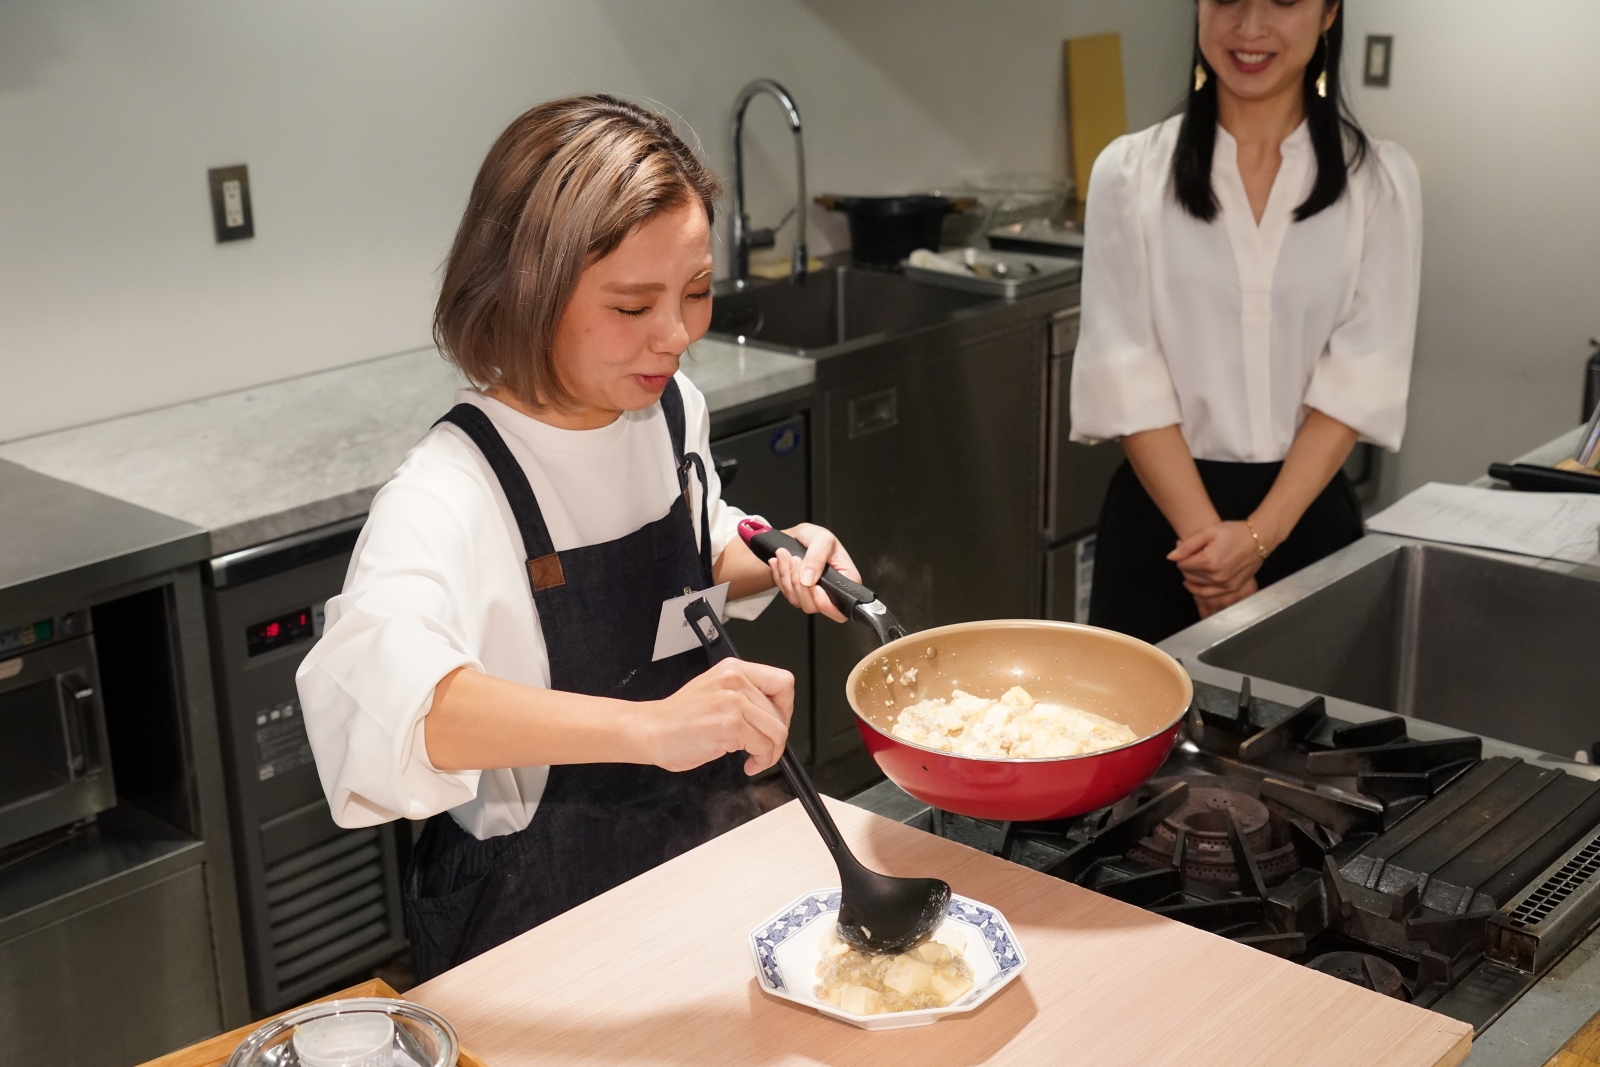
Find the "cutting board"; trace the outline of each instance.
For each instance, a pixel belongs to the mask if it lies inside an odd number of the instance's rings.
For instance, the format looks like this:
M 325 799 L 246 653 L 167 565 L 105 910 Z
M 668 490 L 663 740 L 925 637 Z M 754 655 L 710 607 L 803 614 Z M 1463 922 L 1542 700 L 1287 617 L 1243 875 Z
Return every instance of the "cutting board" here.
M 868 1033 L 760 992 L 746 942 L 749 931 L 803 892 L 838 883 L 830 858 L 799 806 L 791 802 L 412 990 L 408 997 L 444 1013 L 467 1044 L 490 1066 L 660 1063 L 698 1067 L 742 1067 L 746 1065 L 1039 1064 L 1214 1067 L 1360 1064 L 1369 1067 L 1451 1067 L 1467 1057 L 1472 1031 L 1467 1024 L 1391 999 L 844 804 L 829 802 L 836 820 L 863 862 L 891 874 L 943 876 L 958 893 L 996 906 L 1009 918 L 1030 961 L 1022 976 L 976 1011 L 919 1028 Z
M 1111 141 L 1127 132 L 1124 78 L 1119 34 L 1112 33 L 1068 39 L 1064 42 L 1066 101 L 1076 201 L 1087 201 L 1090 175 L 1095 159 Z

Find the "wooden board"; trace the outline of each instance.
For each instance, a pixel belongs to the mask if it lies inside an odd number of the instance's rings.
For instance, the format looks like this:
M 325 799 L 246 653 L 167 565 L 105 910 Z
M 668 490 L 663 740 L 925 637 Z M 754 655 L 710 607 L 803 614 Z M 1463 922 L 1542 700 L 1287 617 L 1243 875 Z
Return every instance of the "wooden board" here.
M 1012 923 L 1030 962 L 1024 974 L 980 1009 L 923 1028 L 865 1032 L 760 992 L 746 940 L 750 930 L 804 892 L 838 883 L 830 858 L 797 804 L 791 802 L 411 991 L 410 998 L 443 1013 L 485 1062 L 494 1066 L 655 1063 L 701 1067 L 752 1065 L 1019 1064 L 1153 1065 L 1451 1067 L 1467 1057 L 1471 1027 L 843 804 L 829 803 L 842 830 L 863 861 L 890 874 L 943 876 L 956 892 L 997 906 Z
M 141 1067 L 221 1067 L 241 1042 L 267 1020 L 260 1020 L 219 1036 L 197 1043 L 141 1065 Z M 372 979 L 312 1002 L 368 997 L 400 998 L 399 994 L 382 979 Z M 458 1067 L 485 1067 L 481 1060 L 462 1049 L 458 1058 Z
M 1119 34 L 1111 33 L 1068 39 L 1064 43 L 1068 123 L 1076 201 L 1086 201 L 1093 163 L 1102 150 L 1113 140 L 1127 132 L 1124 80 Z

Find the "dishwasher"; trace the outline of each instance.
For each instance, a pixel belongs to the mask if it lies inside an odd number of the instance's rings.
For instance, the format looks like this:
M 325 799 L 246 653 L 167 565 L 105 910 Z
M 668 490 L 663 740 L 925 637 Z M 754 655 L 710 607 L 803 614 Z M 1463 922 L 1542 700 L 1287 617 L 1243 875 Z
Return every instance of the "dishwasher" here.
M 806 415 L 798 414 L 742 432 L 719 437 L 710 442 L 712 457 L 723 484 L 722 499 L 748 513 L 761 515 L 775 528 L 787 528 L 809 518 L 809 447 Z M 803 762 L 810 760 L 813 752 L 812 665 L 812 619 L 779 598 L 754 621 L 729 620 L 727 631 L 744 658 L 788 669 L 795 677 L 795 704 L 788 742 Z
M 411 848 L 411 823 L 404 821 L 355 830 L 341 829 L 331 820 L 302 721 L 294 672 L 322 629 L 324 601 L 339 593 L 364 516 L 215 558 L 205 569 L 207 610 L 228 787 L 251 1007 L 257 1017 L 280 1011 L 331 987 L 356 979 L 405 948 L 400 879 Z
M 1042 618 L 1087 623 L 1098 516 L 1111 476 L 1124 459 L 1120 443 L 1108 440 L 1091 446 L 1071 441 L 1070 406 L 1072 367 L 1079 332 L 1080 308 L 1074 307 L 1057 312 L 1050 321 L 1050 353 L 1048 397 L 1043 528 L 1045 540 Z

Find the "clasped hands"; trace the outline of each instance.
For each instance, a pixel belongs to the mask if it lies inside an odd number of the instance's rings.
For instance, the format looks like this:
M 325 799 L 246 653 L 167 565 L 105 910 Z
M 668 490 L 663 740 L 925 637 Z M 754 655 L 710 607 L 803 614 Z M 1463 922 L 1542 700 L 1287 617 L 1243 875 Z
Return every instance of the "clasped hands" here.
M 1264 560 L 1256 538 L 1245 521 L 1219 521 L 1180 539 L 1175 548 L 1166 558 L 1177 565 L 1184 578 L 1184 587 L 1194 597 L 1201 618 L 1205 618 L 1257 592 L 1259 588 L 1255 577 Z M 1275 540 L 1266 540 L 1267 534 L 1257 522 L 1256 527 L 1269 553 L 1276 546 Z

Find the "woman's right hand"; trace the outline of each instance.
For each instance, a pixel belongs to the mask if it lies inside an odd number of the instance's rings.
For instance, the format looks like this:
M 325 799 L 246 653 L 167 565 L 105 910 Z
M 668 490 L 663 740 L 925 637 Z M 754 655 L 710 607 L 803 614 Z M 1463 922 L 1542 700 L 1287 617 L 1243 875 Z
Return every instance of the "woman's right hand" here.
M 746 751 L 745 774 L 754 774 L 774 765 L 782 755 L 793 709 L 794 677 L 784 669 L 732 659 L 721 661 L 665 699 L 638 705 L 644 717 L 642 735 L 647 761 L 670 771 L 688 771 L 730 752 Z
M 1208 595 L 1192 592 L 1201 619 L 1205 619 L 1259 591 L 1256 580 L 1252 576 L 1239 589 L 1229 592 Z

